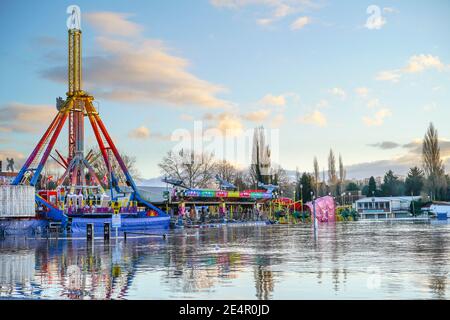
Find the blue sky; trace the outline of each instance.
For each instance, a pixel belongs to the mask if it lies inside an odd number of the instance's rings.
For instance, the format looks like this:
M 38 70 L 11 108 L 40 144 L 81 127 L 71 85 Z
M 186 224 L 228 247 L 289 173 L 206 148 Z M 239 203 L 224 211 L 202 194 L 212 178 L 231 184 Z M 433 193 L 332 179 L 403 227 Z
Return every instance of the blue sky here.
M 50 1 L 1 1 L 0 32 L 2 43 L 0 50 L 0 157 L 13 156 L 20 162 L 28 155 L 55 113 L 54 99 L 67 91 L 65 77 L 67 43 L 66 8 L 73 3 L 81 7 L 82 17 L 84 70 L 85 89 L 97 98 L 103 119 L 121 151 L 135 156 L 142 176 L 151 177 L 159 175 L 157 163 L 174 145 L 169 136 L 177 129 L 193 130 L 193 120 L 203 121 L 203 127 L 233 130 L 236 135 L 261 124 L 270 129 L 279 129 L 279 162 L 286 169 L 312 170 L 313 157 L 317 156 L 321 167 L 325 167 L 329 148 L 342 155 L 345 164 L 370 172 L 370 168 L 419 165 L 418 146 L 430 121 L 434 122 L 440 133 L 442 153 L 446 160 L 450 155 L 450 129 L 446 124 L 449 118 L 450 54 L 448 38 L 450 6 L 449 1 L 360 1 L 272 0 L 201 0 L 195 1 Z M 366 12 L 370 4 L 378 7 L 382 16 L 373 16 L 375 11 Z M 63 150 L 66 137 L 61 136 L 58 148 Z M 88 131 L 88 145 L 93 143 L 92 134 Z

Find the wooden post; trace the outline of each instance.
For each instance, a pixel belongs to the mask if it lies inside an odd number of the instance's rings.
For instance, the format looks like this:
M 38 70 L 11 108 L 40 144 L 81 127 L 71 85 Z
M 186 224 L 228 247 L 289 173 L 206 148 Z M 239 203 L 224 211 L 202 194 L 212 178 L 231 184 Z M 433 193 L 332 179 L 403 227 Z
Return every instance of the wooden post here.
M 94 224 L 90 223 L 89 222 L 86 226 L 86 236 L 88 241 L 92 241 L 94 237 Z
M 105 222 L 104 225 L 104 239 L 105 241 L 109 241 L 110 239 L 110 228 L 111 224 L 107 222 Z

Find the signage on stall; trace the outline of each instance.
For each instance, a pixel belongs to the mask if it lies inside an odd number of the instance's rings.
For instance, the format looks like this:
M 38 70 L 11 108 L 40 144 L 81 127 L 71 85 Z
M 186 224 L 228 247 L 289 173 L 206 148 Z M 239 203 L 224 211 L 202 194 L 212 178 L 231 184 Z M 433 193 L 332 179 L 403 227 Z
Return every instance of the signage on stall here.
M 112 215 L 112 227 L 115 228 L 120 228 L 121 226 L 121 217 L 120 213 L 116 213 Z

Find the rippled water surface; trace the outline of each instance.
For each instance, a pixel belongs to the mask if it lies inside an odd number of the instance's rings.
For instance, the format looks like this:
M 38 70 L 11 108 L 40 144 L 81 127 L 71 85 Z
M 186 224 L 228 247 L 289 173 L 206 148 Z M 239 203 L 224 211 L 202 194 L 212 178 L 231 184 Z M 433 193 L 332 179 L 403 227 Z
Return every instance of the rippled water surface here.
M 87 299 L 369 299 L 446 299 L 450 298 L 449 282 L 450 260 L 450 224 L 352 222 L 320 226 L 316 241 L 310 225 L 234 227 L 215 229 L 191 229 L 170 231 L 167 238 L 157 237 L 145 237 L 111 240 L 109 244 L 97 238 L 91 246 L 85 239 L 42 239 L 8 238 L 0 241 L 0 298 Z

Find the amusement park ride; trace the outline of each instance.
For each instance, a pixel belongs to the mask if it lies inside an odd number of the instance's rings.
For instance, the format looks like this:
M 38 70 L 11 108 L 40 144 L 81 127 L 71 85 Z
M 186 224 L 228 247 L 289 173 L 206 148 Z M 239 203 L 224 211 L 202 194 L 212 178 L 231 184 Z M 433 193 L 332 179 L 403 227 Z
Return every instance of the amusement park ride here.
M 64 173 L 57 182 L 56 190 L 41 192 L 36 193 L 36 201 L 46 209 L 47 218 L 67 224 L 83 229 L 83 225 L 87 223 L 94 223 L 96 227 L 103 227 L 103 223 L 111 219 L 113 209 L 119 203 L 124 229 L 128 226 L 132 228 L 145 227 L 156 225 L 165 227 L 169 225 L 169 216 L 164 212 L 141 197 L 134 181 L 126 165 L 93 104 L 94 97 L 82 90 L 82 60 L 81 47 L 82 33 L 80 25 L 80 13 L 78 7 L 72 6 L 71 16 L 68 21 L 68 90 L 66 99 L 58 98 L 56 105 L 58 112 L 19 172 L 12 184 L 36 186 L 42 171 L 50 156 L 64 168 Z M 92 151 L 85 156 L 84 150 L 85 128 L 85 117 L 88 119 L 94 133 L 100 152 L 96 157 Z M 68 123 L 68 153 L 66 158 L 56 149 L 56 156 L 50 155 L 66 122 Z M 103 161 L 107 171 L 101 182 L 93 167 L 95 161 Z M 111 190 L 109 196 L 105 191 L 102 183 Z

